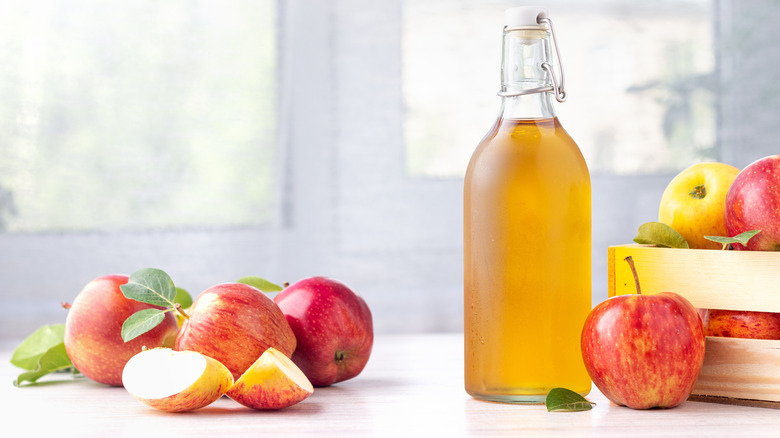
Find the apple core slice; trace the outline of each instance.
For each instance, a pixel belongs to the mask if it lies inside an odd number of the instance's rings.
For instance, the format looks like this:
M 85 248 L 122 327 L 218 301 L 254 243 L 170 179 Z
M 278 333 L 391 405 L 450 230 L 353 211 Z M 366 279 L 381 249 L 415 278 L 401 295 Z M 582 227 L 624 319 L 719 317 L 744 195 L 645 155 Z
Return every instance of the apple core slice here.
M 232 374 L 224 365 L 210 357 L 191 351 L 175 351 L 168 348 L 157 348 L 143 351 L 132 357 L 124 368 L 122 377 L 123 385 L 127 391 L 142 402 L 154 408 L 170 412 L 180 412 L 202 408 L 212 403 L 224 394 L 233 384 Z
M 264 352 L 253 364 L 248 370 L 244 372 L 227 393 L 230 398 L 247 407 L 260 410 L 273 410 L 282 409 L 298 403 L 312 394 L 314 390 L 312 384 L 300 369 L 289 358 L 279 351 L 271 347 Z

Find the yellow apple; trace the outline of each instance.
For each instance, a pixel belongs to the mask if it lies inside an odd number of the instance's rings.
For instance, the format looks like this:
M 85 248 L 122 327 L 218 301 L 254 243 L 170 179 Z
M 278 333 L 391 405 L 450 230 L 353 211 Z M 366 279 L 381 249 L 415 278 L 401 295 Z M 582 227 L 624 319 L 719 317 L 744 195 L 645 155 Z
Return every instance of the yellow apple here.
M 303 372 L 285 355 L 272 347 L 266 350 L 241 376 L 227 393 L 230 398 L 248 407 L 260 410 L 275 410 L 285 408 L 298 403 L 313 393 L 313 386 Z
M 225 365 L 214 359 L 193 351 L 177 351 L 167 348 L 156 348 L 140 352 L 129 360 L 123 370 L 122 381 L 126 390 L 142 402 L 154 408 L 170 412 L 184 412 L 205 407 L 220 398 L 233 384 L 232 374 Z
M 681 234 L 687 241 L 690 248 L 701 249 L 721 249 L 723 245 L 704 239 L 704 236 L 726 236 L 724 213 L 726 196 L 730 187 L 740 170 L 728 164 L 716 162 L 706 162 L 692 165 L 675 176 L 670 182 L 663 193 L 659 209 L 659 221 L 668 225 Z

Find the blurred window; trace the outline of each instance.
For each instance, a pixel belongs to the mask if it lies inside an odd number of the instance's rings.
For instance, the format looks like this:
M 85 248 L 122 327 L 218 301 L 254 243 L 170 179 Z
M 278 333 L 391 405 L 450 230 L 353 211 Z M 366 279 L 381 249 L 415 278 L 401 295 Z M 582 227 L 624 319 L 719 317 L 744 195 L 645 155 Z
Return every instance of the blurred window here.
M 276 2 L 248 0 L 182 2 L 135 1 L 129 2 L 34 0 L 24 2 L 0 0 L 0 231 L 22 232 L 253 226 L 269 221 L 274 184 L 272 168 L 276 125 Z

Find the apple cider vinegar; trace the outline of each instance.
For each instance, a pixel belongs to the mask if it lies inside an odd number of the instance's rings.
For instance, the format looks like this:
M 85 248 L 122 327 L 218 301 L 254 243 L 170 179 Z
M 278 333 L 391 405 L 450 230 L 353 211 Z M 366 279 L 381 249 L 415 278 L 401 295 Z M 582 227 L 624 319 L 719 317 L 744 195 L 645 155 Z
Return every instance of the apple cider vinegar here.
M 466 176 L 465 197 L 465 309 L 466 390 L 476 397 L 512 401 L 542 401 L 549 389 L 561 386 L 586 395 L 590 390 L 590 381 L 583 364 L 580 351 L 580 333 L 591 306 L 590 180 L 585 163 L 576 145 L 555 119 L 531 120 L 502 120 L 477 149 Z
M 504 29 L 504 58 L 502 68 L 502 111 L 496 123 L 474 152 L 465 177 L 464 194 L 464 291 L 465 389 L 474 397 L 486 400 L 519 403 L 541 403 L 551 388 L 564 387 L 584 395 L 591 390 L 591 382 L 581 358 L 580 336 L 584 322 L 591 309 L 591 192 L 589 172 L 580 150 L 558 121 L 550 101 L 550 91 L 563 94 L 557 85 L 548 88 L 551 71 L 539 66 L 549 58 L 549 29 L 536 23 L 537 16 L 545 18 L 546 14 L 532 10 L 533 24 L 517 26 L 518 16 L 508 14 L 513 9 L 527 11 L 532 8 L 512 8 L 507 12 L 511 23 Z

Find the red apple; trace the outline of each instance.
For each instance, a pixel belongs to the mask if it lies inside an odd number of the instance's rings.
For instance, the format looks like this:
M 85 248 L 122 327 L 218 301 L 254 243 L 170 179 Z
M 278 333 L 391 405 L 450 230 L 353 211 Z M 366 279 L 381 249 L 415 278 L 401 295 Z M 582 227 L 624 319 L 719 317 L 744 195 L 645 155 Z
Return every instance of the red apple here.
M 296 339 L 285 317 L 272 299 L 255 287 L 240 283 L 225 283 L 210 287 L 201 293 L 190 307 L 189 318 L 182 323 L 175 345 L 175 350 L 192 350 L 213 358 L 222 363 L 230 370 L 234 380 L 238 380 L 241 376 L 268 348 L 273 347 L 290 357 L 296 347 Z
M 738 174 L 727 193 L 725 205 L 725 220 L 728 236 L 734 236 L 746 231 L 762 230 L 750 240 L 746 246 L 736 243 L 732 245 L 738 250 L 764 250 L 775 251 L 780 250 L 780 155 L 773 155 L 758 160 L 747 166 Z
M 300 281 L 286 288 L 275 297 L 275 301 L 286 317 L 298 341 L 298 346 L 292 357 L 293 362 L 301 369 L 314 386 L 326 386 L 355 377 L 363 370 L 369 358 L 373 342 L 373 326 L 371 313 L 365 301 L 344 284 L 328 278 L 320 277 L 312 277 Z
M 121 336 L 121 329 L 124 322 L 128 317 L 140 310 L 157 307 L 126 298 L 120 290 L 120 286 L 128 282 L 128 275 L 106 275 L 98 278 L 87 284 L 77 296 L 71 306 L 66 318 L 64 340 L 66 351 L 75 368 L 87 377 L 97 382 L 114 386 L 122 386 L 122 374 L 125 364 L 145 347 L 150 348 L 172 346 L 178 329 L 175 317 L 170 313 L 166 314 L 163 322 L 150 331 L 128 342 L 124 342 Z
M 586 368 L 593 382 L 609 400 L 618 405 L 624 405 L 634 409 L 663 408 L 674 407 L 688 398 L 702 366 L 704 357 L 705 339 L 701 320 L 695 308 L 684 298 L 670 291 L 653 295 L 622 295 L 607 299 L 594 308 L 586 320 L 581 339 L 582 354 Z
M 708 312 L 705 333 L 706 336 L 743 338 L 760 339 L 780 339 L 780 313 L 722 310 L 710 309 Z

